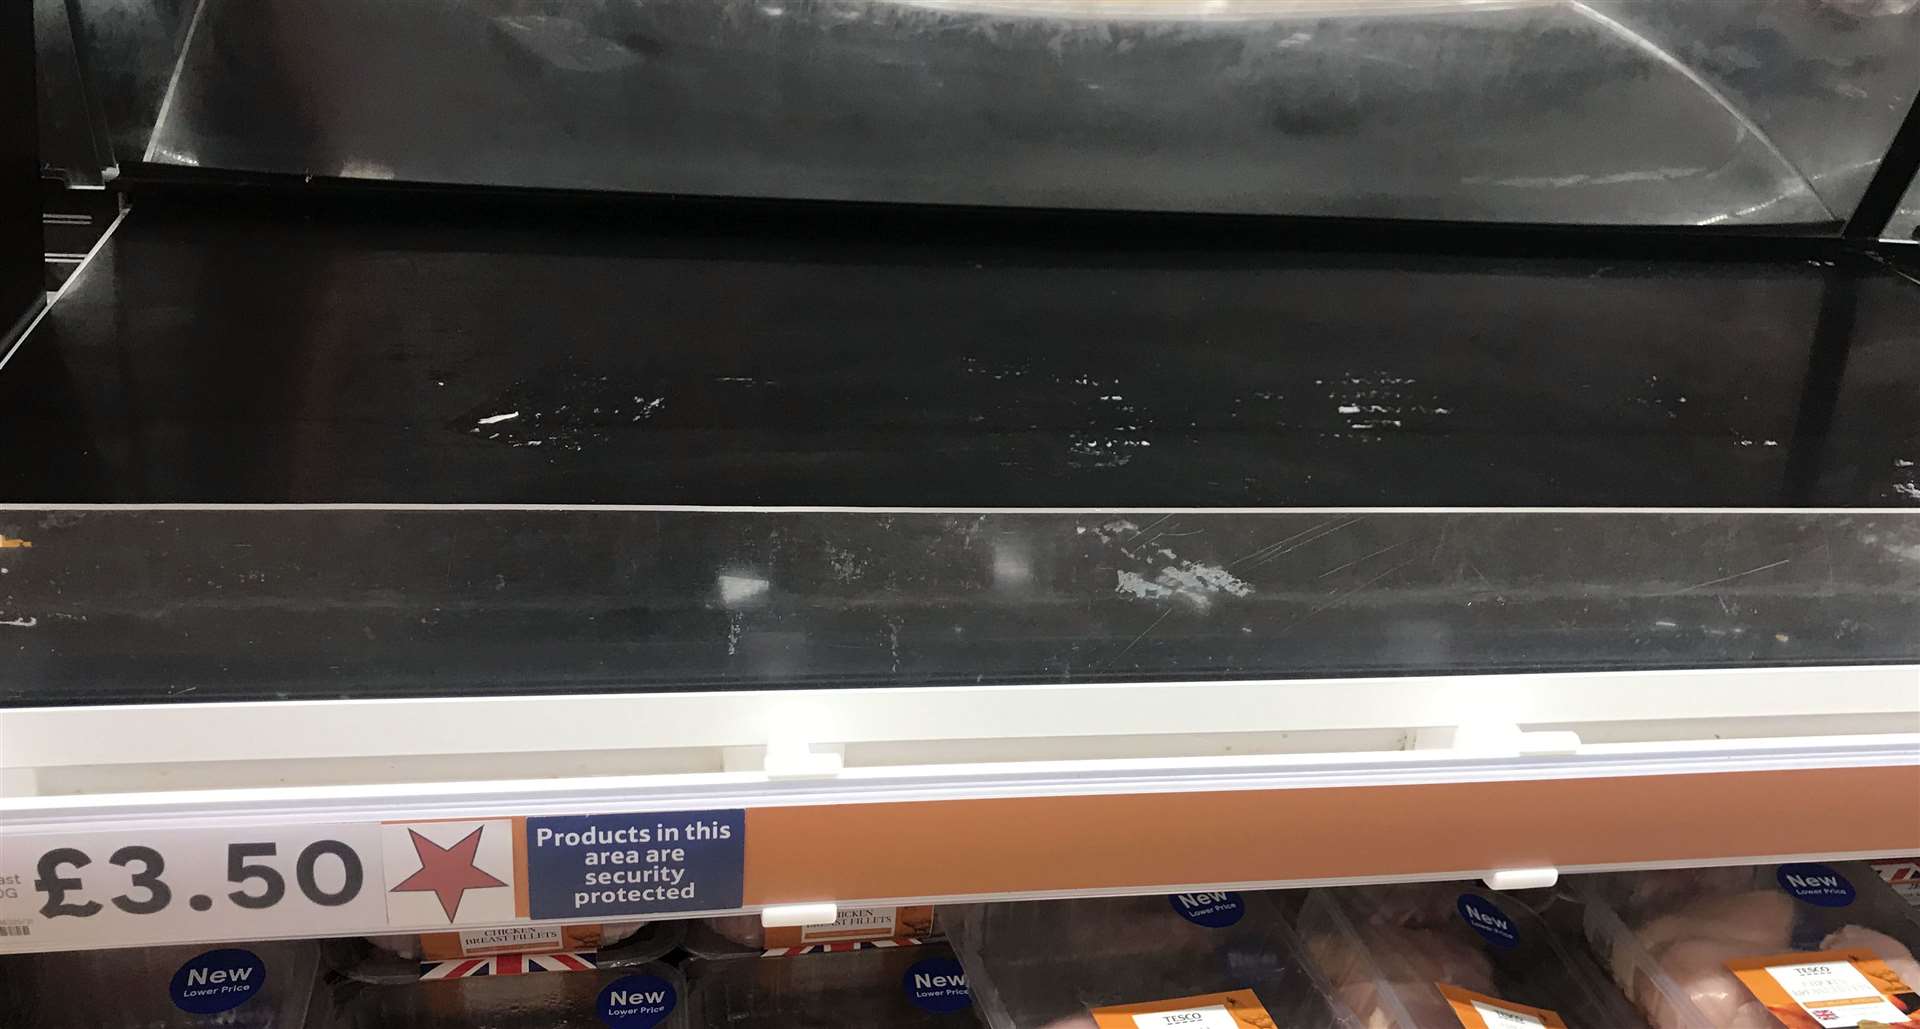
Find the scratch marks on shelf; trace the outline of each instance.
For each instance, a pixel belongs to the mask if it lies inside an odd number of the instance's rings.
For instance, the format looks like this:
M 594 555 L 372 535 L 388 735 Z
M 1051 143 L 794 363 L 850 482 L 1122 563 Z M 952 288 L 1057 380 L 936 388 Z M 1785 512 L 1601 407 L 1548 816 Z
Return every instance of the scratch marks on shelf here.
M 1404 546 L 1410 540 L 1401 540 L 1373 551 L 1363 556 L 1333 567 L 1319 574 L 1316 578 L 1323 579 L 1390 552 Z M 1474 570 L 1484 583 L 1485 577 L 1475 566 Z
M 1228 567 L 1234 568 L 1252 561 L 1252 567 L 1257 567 L 1342 531 L 1363 520 L 1363 517 L 1352 517 L 1345 520 L 1329 519 L 1311 528 L 1268 544 L 1232 562 Z
M 1677 593 L 1686 593 L 1736 580 L 1791 563 L 1792 558 L 1783 559 L 1751 568 L 1744 571 L 1694 584 L 1677 591 Z

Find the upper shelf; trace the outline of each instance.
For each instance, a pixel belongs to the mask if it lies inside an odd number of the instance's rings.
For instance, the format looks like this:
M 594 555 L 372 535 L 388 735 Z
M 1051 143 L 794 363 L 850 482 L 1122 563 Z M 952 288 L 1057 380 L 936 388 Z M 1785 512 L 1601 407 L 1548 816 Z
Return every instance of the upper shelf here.
M 80 0 L 77 7 L 125 161 L 371 179 L 685 194 L 986 205 L 1631 225 L 1838 225 L 1854 213 L 1919 87 L 1920 10 L 1906 0 L 1836 0 L 1751 4 L 1586 0 L 1088 0 L 659 0 L 647 3 L 547 0 L 536 7 L 496 0 L 210 0 L 189 6 L 154 0 Z

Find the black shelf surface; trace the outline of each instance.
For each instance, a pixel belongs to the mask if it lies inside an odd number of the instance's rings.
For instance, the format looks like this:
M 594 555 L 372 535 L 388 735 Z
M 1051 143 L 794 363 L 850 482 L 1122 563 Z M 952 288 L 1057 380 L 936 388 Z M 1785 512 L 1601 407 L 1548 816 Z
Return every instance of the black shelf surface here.
M 0 437 L 7 440 L 0 533 L 19 544 L 0 551 L 0 703 L 21 704 L 792 686 L 900 685 L 1920 661 L 1920 286 L 1870 257 L 1765 244 L 1680 253 L 1608 245 L 1544 256 L 1485 247 L 1373 251 L 1076 239 L 1071 234 L 745 233 L 520 218 L 494 222 L 136 206 L 0 374 Z M 1689 512 L 1417 511 L 1413 508 L 1713 508 Z M 616 505 L 735 506 L 735 510 L 631 510 Z M 771 511 L 782 506 L 935 510 Z

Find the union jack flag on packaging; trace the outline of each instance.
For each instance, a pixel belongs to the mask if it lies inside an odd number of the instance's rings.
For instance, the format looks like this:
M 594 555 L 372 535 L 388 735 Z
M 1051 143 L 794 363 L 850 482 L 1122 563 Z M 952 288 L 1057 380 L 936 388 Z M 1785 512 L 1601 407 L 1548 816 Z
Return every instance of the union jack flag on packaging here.
M 1873 867 L 1888 884 L 1911 905 L 1920 908 L 1920 856 L 1874 863 Z
M 450 979 L 494 975 L 514 975 L 541 972 L 561 972 L 590 970 L 598 967 L 594 952 L 554 952 L 538 954 L 506 954 L 422 962 L 420 979 L 425 980 Z

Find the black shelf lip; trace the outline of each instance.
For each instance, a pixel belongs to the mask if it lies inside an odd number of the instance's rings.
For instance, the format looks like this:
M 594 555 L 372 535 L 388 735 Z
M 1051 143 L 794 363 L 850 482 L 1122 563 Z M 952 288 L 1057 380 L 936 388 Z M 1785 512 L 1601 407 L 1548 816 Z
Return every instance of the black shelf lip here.
M 1020 511 L 959 517 L 945 512 L 303 508 L 24 509 L 0 509 L 0 534 L 32 545 L 5 550 L 4 640 L 17 675 L 0 682 L 0 706 L 409 697 L 1322 679 L 1410 675 L 1910 665 L 1920 656 L 1920 512 L 1377 512 L 1360 518 L 1289 510 L 1168 515 Z
M 1407 253 L 1520 258 L 1599 257 L 1750 262 L 1858 258 L 1879 248 L 1876 241 L 1842 236 L 1843 223 L 1703 226 L 1594 225 L 943 205 L 839 200 L 652 194 L 344 178 L 127 163 L 114 184 L 150 215 L 173 218 L 238 217 L 384 222 L 393 225 L 463 225 L 477 230 L 560 227 L 601 236 L 676 234 L 918 246 L 995 244 L 1124 254 L 1150 251 L 1232 255 L 1295 252 Z

